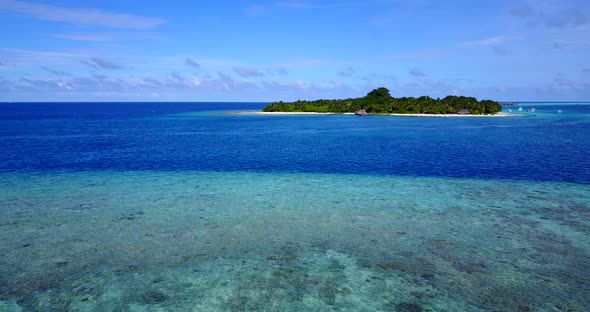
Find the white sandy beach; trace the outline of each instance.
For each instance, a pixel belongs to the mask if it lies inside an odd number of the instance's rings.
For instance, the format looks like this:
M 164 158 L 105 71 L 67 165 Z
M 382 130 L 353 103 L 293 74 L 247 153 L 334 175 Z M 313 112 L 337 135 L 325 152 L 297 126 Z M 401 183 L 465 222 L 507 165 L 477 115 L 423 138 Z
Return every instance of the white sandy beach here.
M 254 112 L 254 114 L 265 115 L 335 115 L 340 113 L 333 113 L 327 112 L 329 113 L 313 112 Z M 353 114 L 351 113 L 343 113 L 346 114 Z
M 468 117 L 517 117 L 528 116 L 523 114 L 514 114 L 501 112 L 493 115 L 470 115 L 448 114 L 369 114 L 369 116 L 386 116 L 409 117 Z M 230 114 L 260 115 L 354 115 L 354 113 L 331 113 L 309 112 L 271 112 L 249 111 L 245 111 L 241 112 L 231 112 Z
M 491 115 L 470 115 L 448 114 L 385 114 L 389 116 L 411 117 L 514 117 L 525 116 L 527 115 L 517 114 L 513 114 L 509 113 L 499 112 L 499 113 Z

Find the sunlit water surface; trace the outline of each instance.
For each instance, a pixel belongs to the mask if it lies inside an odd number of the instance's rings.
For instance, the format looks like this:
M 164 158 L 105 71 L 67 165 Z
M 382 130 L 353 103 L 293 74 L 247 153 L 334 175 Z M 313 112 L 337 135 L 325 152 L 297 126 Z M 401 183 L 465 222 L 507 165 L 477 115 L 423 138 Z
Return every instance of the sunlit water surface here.
M 4 109 L 0 119 L 0 301 L 0 311 L 510 311 L 587 311 L 590 303 L 590 162 L 588 158 L 590 109 L 583 105 L 562 106 L 559 115 L 554 106 L 538 107 L 535 116 L 491 119 L 453 119 L 333 116 L 271 116 L 229 115 L 214 105 L 194 108 L 187 104 L 167 107 L 139 104 L 134 108 L 107 107 L 79 112 L 71 106 L 28 111 Z M 219 104 L 224 110 L 253 109 L 255 104 Z

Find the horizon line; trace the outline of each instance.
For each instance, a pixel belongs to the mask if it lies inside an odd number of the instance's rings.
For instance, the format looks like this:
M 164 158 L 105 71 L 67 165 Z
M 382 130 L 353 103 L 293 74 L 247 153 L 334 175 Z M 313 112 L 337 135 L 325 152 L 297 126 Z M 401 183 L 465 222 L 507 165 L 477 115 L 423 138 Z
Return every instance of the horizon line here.
M 260 104 L 278 102 L 276 101 L 0 101 L 0 104 L 7 104 L 32 103 L 45 104 L 68 103 L 78 103 L 82 104 L 86 103 L 90 104 L 97 103 L 254 103 L 262 103 Z M 526 101 L 495 101 L 501 104 L 505 104 L 536 103 L 540 104 L 545 103 L 590 103 L 590 100 L 580 101 L 581 100 L 569 101 L 534 101 L 528 100 Z

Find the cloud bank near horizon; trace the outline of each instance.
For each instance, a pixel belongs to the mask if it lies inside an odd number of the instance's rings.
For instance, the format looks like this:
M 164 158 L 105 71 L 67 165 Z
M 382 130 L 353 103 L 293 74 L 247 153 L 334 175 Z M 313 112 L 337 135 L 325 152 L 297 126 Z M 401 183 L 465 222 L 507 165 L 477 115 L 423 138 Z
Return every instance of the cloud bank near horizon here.
M 194 3 L 192 19 L 183 18 L 188 9 L 150 4 L 140 8 L 128 3 L 105 3 L 99 8 L 80 8 L 77 2 L 65 0 L 58 5 L 18 0 L 0 0 L 0 17 L 15 27 L 0 45 L 0 100 L 127 100 L 132 99 L 181 100 L 266 101 L 361 96 L 373 88 L 385 86 L 396 96 L 428 96 L 437 97 L 458 94 L 501 100 L 590 100 L 590 67 L 586 55 L 590 54 L 590 4 L 576 0 L 549 0 L 540 5 L 524 0 L 515 2 L 487 3 L 465 14 L 460 0 L 445 3 L 425 2 L 418 4 L 367 1 L 361 5 L 350 2 L 263 1 L 255 6 L 243 4 L 201 6 Z M 475 22 L 489 21 L 473 31 L 464 32 L 464 26 Z M 431 19 L 419 19 L 424 14 L 432 14 Z M 356 20 L 351 24 L 342 24 L 341 20 Z M 405 31 L 392 31 L 403 26 Z

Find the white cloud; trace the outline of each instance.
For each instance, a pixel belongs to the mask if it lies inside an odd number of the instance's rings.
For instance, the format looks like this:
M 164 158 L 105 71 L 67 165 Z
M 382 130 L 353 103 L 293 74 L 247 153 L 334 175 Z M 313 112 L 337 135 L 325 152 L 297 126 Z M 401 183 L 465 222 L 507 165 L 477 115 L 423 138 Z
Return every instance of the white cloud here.
M 523 21 L 528 25 L 536 25 L 540 22 L 550 28 L 575 28 L 590 24 L 590 17 L 578 6 L 570 7 L 571 4 L 566 1 L 536 1 L 529 4 L 521 5 L 510 10 L 510 13 L 515 17 Z
M 159 18 L 117 13 L 112 13 L 90 8 L 70 8 L 58 6 L 12 0 L 0 0 L 0 10 L 8 11 L 31 16 L 38 19 L 50 21 L 61 22 L 83 25 L 96 25 L 114 28 L 135 29 L 147 29 L 156 27 L 166 22 L 166 20 Z
M 130 98 L 132 94 L 138 98 L 145 98 L 156 92 L 168 99 L 227 100 L 293 100 L 303 98 L 309 99 L 331 97 L 341 97 L 344 92 L 351 96 L 351 87 L 337 81 L 329 81 L 322 83 L 312 83 L 299 80 L 294 81 L 262 80 L 254 82 L 243 79 L 234 79 L 219 71 L 217 75 L 211 76 L 207 75 L 184 77 L 177 74 L 160 76 L 146 75 L 142 76 L 134 75 L 115 76 L 111 75 L 91 75 L 72 77 L 53 77 L 34 79 L 25 77 L 9 80 L 0 79 L 0 90 L 9 91 L 15 99 L 21 97 L 31 100 L 40 100 L 49 95 L 53 98 L 59 98 L 63 96 L 76 96 L 86 99 L 108 97 L 115 100 Z
M 410 70 L 410 74 L 415 77 L 425 77 L 426 75 L 422 70 L 417 68 L 414 68 Z
M 569 26 L 576 27 L 584 25 L 590 22 L 590 18 L 585 14 L 579 10 L 574 8 L 561 12 L 546 20 L 546 24 L 548 27 L 559 28 L 567 27 Z
M 0 57 L 5 64 L 9 64 L 15 68 L 29 68 L 32 66 L 49 66 L 53 68 L 57 67 L 60 68 L 66 66 L 68 67 L 73 66 L 79 66 L 80 63 L 88 60 L 91 56 L 81 53 L 46 51 L 39 51 L 15 49 L 0 48 Z
M 40 68 L 47 72 L 57 76 L 70 76 L 70 74 L 66 72 L 61 70 L 57 70 L 50 68 L 46 66 L 40 66 Z
M 527 4 L 523 4 L 523 5 L 516 7 L 512 8 L 510 11 L 511 14 L 517 17 L 522 18 L 527 18 L 535 14 L 535 10 L 529 5 Z
M 62 33 L 60 34 L 52 34 L 51 36 L 55 38 L 62 39 L 78 41 L 86 41 L 95 42 L 110 41 L 114 39 L 114 37 L 112 34 L 90 33 Z
M 199 77 L 191 77 L 189 81 L 191 85 L 195 87 L 199 87 L 201 85 L 202 81 Z
M 194 60 L 190 58 L 186 58 L 185 60 L 185 64 L 192 67 L 197 68 L 201 67 L 200 66 L 200 64 Z
M 125 68 L 121 65 L 112 62 L 102 58 L 97 57 L 93 57 L 89 60 L 85 60 L 81 62 L 94 68 L 111 69 L 121 69 Z
M 477 40 L 472 41 L 468 41 L 460 43 L 461 46 L 494 46 L 510 41 L 518 39 L 520 37 L 514 36 L 499 35 L 499 36 L 485 38 Z
M 265 75 L 257 69 L 248 67 L 239 66 L 235 66 L 232 68 L 234 72 L 236 72 L 240 77 L 244 78 L 255 77 L 260 77 Z

